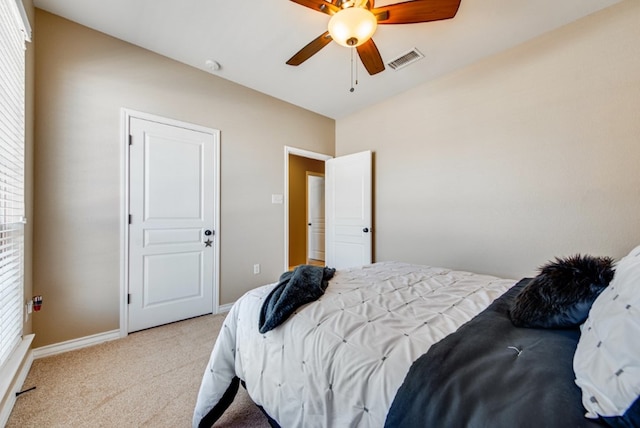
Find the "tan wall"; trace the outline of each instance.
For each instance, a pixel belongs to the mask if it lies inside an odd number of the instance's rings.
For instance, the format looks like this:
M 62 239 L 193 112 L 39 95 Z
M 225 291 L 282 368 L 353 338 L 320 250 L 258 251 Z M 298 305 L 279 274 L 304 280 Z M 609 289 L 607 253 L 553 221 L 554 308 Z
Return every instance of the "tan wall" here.
M 306 193 L 306 172 L 324 173 L 324 161 L 307 158 L 289 154 L 289 267 L 307 263 L 307 252 L 306 248 L 307 242 Z
M 284 145 L 333 154 L 335 130 L 334 121 L 78 25 L 43 11 L 37 10 L 35 166 L 34 293 L 44 295 L 43 310 L 34 317 L 34 329 L 37 334 L 35 347 L 117 329 L 119 321 L 121 130 L 121 107 L 137 110 L 221 130 L 221 257 L 220 304 L 232 303 L 245 292 L 259 285 L 277 280 L 284 265 L 284 205 L 271 204 L 271 194 L 284 192 Z M 261 263 L 262 273 L 254 276 L 252 266 Z
M 399 260 L 490 273 L 515 278 L 533 273 L 539 265 L 556 256 L 584 253 L 621 257 L 640 242 L 640 54 L 640 1 L 629 0 L 534 40 L 340 120 L 336 124 L 337 156 L 372 148 L 376 153 L 376 260 Z

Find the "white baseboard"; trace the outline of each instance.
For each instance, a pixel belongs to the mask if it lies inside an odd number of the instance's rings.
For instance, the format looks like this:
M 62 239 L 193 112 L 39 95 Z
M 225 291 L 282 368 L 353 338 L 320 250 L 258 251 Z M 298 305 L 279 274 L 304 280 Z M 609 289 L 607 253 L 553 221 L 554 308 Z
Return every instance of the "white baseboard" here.
M 225 313 L 230 311 L 234 303 L 228 303 L 230 304 L 220 305 L 218 307 L 218 312 L 216 313 Z
M 29 349 L 34 336 L 33 334 L 24 337 L 22 342 L 14 356 L 7 363 L 3 370 L 9 369 L 16 375 L 11 377 L 3 375 L 3 381 L 9 382 L 4 393 L 5 398 L 3 402 L 0 395 L 0 427 L 4 427 L 7 423 L 17 398 L 16 394 L 21 390 L 33 362 L 33 351 Z
M 97 334 L 67 341 L 59 343 L 36 348 L 33 350 L 34 358 L 36 359 L 50 356 L 62 353 L 87 347 L 121 338 L 119 329 L 106 332 Z

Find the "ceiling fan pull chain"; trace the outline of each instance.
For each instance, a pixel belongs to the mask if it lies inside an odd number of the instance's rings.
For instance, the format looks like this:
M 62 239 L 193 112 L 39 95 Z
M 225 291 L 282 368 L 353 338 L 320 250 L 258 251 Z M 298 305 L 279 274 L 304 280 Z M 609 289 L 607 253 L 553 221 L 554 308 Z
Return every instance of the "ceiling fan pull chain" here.
M 355 62 L 354 66 L 355 72 L 355 85 L 358 85 L 358 65 L 357 67 L 358 58 L 359 56 L 354 54 L 353 51 L 357 51 L 356 50 L 354 47 L 352 50 L 352 56 L 353 54 L 355 57 Z
M 351 86 L 350 88 L 350 92 L 354 92 L 354 87 L 353 68 L 353 59 L 354 57 L 353 52 L 353 48 L 351 48 L 350 51 L 350 57 L 351 55 L 350 62 L 350 82 Z
M 355 48 L 351 48 L 351 84 L 350 92 L 354 92 L 355 91 L 355 87 L 358 83 L 357 57 L 354 63 L 354 54 Z M 354 77 L 354 69 L 355 71 L 355 80 Z

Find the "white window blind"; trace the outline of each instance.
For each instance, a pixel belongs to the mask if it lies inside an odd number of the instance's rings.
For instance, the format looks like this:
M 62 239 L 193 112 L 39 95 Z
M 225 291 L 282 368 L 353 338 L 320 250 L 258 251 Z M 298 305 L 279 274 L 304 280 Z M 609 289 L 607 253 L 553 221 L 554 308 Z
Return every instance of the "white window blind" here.
M 13 351 L 21 340 L 23 323 L 24 219 L 25 211 L 24 200 L 25 74 L 25 42 L 30 36 L 30 29 L 20 0 L 0 0 L 0 368 L 4 365 Z

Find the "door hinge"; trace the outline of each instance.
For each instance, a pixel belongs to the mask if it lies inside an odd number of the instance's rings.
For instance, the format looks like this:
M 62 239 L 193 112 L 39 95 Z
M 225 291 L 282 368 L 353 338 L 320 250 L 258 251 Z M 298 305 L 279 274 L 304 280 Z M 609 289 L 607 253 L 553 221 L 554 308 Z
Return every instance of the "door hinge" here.
M 129 134 L 128 139 L 128 144 L 131 145 L 132 145 L 132 136 L 133 135 Z
M 127 294 L 127 304 L 130 304 L 131 302 L 131 294 L 129 294 L 131 293 Z
M 128 216 L 128 224 L 132 224 L 132 216 L 130 213 Z

